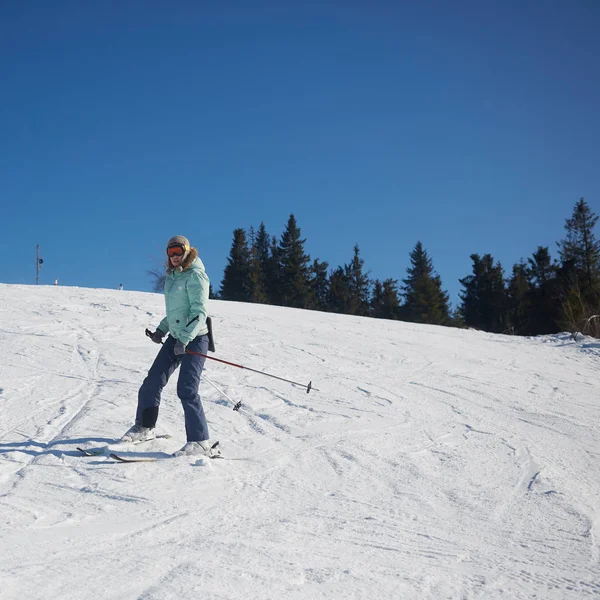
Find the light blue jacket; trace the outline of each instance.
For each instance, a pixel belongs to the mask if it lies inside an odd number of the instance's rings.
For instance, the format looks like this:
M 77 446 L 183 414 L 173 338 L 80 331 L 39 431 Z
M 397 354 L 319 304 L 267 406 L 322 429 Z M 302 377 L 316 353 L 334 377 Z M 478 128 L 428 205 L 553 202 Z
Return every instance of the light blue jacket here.
M 176 270 L 168 271 L 165 280 L 165 293 L 166 315 L 158 327 L 164 334 L 168 332 L 179 341 L 186 345 L 196 337 L 208 333 L 206 322 L 210 283 L 202 262 L 192 247 L 192 251 L 196 256 L 184 266 L 183 270 Z

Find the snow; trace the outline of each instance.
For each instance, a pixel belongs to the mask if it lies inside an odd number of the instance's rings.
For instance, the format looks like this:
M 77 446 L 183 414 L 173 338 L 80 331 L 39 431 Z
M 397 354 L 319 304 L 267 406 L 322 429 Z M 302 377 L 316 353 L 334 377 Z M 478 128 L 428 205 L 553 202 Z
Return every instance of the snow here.
M 138 446 L 119 447 L 114 441 L 132 424 L 137 392 L 158 348 L 143 333 L 164 317 L 162 296 L 146 293 L 49 286 L 0 285 L 0 600 L 17 599 L 322 599 L 600 598 L 600 403 L 598 393 L 600 345 L 594 340 L 563 335 L 525 339 L 478 332 L 230 302 L 211 301 L 217 348 L 214 356 L 318 388 L 311 391 L 254 372 L 207 361 L 206 377 L 232 399 L 244 401 L 240 412 L 208 382 L 200 386 L 213 440 L 219 440 L 227 461 L 185 457 L 148 463 L 116 464 L 108 456 L 82 457 L 75 447 L 108 446 L 126 456 L 165 457 L 186 442 L 174 377 L 165 390 L 157 430 L 173 436 Z

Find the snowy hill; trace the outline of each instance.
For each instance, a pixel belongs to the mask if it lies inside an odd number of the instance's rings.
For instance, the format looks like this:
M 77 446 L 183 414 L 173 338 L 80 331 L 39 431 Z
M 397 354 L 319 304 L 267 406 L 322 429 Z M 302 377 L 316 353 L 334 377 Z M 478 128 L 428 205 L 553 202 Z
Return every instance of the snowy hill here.
M 525 339 L 468 331 L 236 303 L 211 302 L 218 351 L 214 356 L 317 387 L 311 392 L 255 373 L 207 361 L 206 377 L 233 399 L 244 403 L 240 413 L 208 382 L 200 386 L 212 437 L 220 441 L 226 460 L 183 458 L 119 465 L 106 456 L 83 458 L 75 448 L 110 445 L 132 424 L 137 391 L 158 349 L 144 335 L 145 327 L 155 327 L 163 315 L 162 295 L 76 288 L 0 285 L 0 600 L 33 599 L 345 599 L 600 598 L 600 348 L 591 340 L 575 343 L 566 336 Z M 119 450 L 126 455 L 163 457 L 185 443 L 182 410 L 175 392 L 175 377 L 165 389 L 157 430 L 173 437 Z

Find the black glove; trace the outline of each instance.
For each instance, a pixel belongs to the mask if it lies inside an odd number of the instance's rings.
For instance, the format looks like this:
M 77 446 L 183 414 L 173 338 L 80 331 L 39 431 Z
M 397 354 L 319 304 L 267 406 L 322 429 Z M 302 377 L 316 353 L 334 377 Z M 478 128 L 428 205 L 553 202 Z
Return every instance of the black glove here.
M 150 337 L 151 337 L 152 341 L 158 344 L 162 344 L 162 338 L 166 335 L 159 329 L 158 329 L 153 333 L 152 333 Z
M 180 355 L 184 355 L 186 352 L 186 345 L 179 341 L 178 340 L 175 344 L 174 349 L 174 353 L 176 356 Z

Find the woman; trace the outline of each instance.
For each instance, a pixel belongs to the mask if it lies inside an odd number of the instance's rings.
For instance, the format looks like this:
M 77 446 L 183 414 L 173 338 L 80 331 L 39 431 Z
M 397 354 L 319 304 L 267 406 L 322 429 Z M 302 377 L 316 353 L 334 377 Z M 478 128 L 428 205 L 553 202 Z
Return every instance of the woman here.
M 206 321 L 209 292 L 209 280 L 196 250 L 184 236 L 174 236 L 167 244 L 167 267 L 165 285 L 166 316 L 151 337 L 154 342 L 161 344 L 164 336 L 170 334 L 162 346 L 138 393 L 138 402 L 135 423 L 120 440 L 126 442 L 138 442 L 155 438 L 154 428 L 157 421 L 162 391 L 174 371 L 181 365 L 177 386 L 177 393 L 182 403 L 185 419 L 187 442 L 175 455 L 211 455 L 208 427 L 198 390 L 205 357 L 187 353 L 187 349 L 207 355 L 209 341 Z

